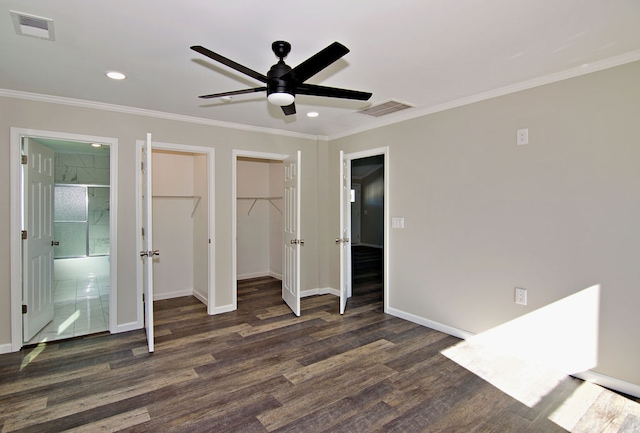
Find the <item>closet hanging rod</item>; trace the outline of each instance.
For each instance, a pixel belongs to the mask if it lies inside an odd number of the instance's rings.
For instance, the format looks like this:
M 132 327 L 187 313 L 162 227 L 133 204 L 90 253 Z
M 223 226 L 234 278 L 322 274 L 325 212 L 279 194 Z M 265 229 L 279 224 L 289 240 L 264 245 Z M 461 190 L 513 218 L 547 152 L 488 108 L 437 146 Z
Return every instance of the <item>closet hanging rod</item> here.
M 272 201 L 278 199 L 282 199 L 282 197 L 237 197 L 237 199 L 252 200 L 253 200 L 253 202 L 247 214 L 249 216 L 251 212 L 258 200 L 266 200 L 273 206 L 282 214 L 282 213 L 281 209 Z
M 201 196 L 190 195 L 192 196 L 186 195 L 152 195 L 152 198 L 159 198 L 180 199 L 195 199 L 197 200 L 194 206 L 193 210 L 191 214 L 192 218 L 202 198 Z

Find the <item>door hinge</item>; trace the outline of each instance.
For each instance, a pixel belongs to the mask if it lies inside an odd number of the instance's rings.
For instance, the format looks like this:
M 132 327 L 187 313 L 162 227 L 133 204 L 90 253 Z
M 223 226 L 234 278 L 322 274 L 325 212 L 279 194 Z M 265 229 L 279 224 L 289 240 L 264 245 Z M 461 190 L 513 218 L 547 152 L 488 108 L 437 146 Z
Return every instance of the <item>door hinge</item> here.
M 22 155 L 21 158 L 21 164 L 25 165 L 28 164 L 28 156 L 26 155 Z
M 26 230 L 22 230 L 24 231 L 21 231 L 21 238 L 22 240 L 26 240 L 28 238 L 28 234 Z
M 28 310 L 28 309 L 27 305 L 22 305 L 22 314 L 27 314 Z
M 145 229 L 143 226 L 141 229 L 142 238 L 146 237 L 145 236 Z

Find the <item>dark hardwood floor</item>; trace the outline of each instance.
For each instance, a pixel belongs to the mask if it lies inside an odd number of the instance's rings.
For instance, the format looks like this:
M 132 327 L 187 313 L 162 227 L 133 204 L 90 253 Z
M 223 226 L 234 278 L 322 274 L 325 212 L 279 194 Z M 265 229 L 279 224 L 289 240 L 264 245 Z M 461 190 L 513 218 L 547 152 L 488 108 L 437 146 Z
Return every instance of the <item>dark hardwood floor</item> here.
M 295 317 L 281 300 L 280 281 L 268 277 L 242 281 L 238 290 L 238 311 L 208 317 L 205 306 L 191 296 L 155 302 L 156 352 L 147 354 L 144 331 L 91 337 L 30 347 L 16 353 L 0 356 L 0 426 L 3 432 L 113 431 L 142 432 L 491 432 L 640 431 L 637 408 L 619 403 L 612 395 L 632 404 L 638 404 L 613 394 L 600 406 L 594 403 L 563 417 L 566 429 L 558 425 L 556 413 L 584 383 L 568 377 L 533 407 L 528 407 L 443 355 L 442 351 L 459 343 L 458 339 L 383 313 L 380 268 L 370 264 L 354 264 L 354 294 L 343 317 L 338 314 L 338 299 L 330 294 L 302 299 L 302 317 Z

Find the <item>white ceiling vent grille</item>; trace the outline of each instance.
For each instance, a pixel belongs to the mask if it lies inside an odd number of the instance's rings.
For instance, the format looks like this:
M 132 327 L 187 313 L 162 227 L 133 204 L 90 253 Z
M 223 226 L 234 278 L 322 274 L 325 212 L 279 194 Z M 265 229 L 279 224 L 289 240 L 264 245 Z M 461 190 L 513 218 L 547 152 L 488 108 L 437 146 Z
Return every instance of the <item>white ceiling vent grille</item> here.
M 380 117 L 386 115 L 399 111 L 414 107 L 411 105 L 398 101 L 394 100 L 390 100 L 390 101 L 379 104 L 357 112 L 376 117 Z
M 20 35 L 28 36 L 53 41 L 55 40 L 54 33 L 53 20 L 46 18 L 15 11 L 10 11 L 16 33 Z

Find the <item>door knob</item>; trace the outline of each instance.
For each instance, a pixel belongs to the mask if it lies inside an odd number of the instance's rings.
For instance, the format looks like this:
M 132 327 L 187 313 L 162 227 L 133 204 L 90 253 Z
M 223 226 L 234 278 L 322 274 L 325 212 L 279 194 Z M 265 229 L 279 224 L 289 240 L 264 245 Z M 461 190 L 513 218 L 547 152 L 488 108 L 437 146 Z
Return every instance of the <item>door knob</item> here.
M 59 246 L 60 242 L 59 244 L 59 241 L 51 241 L 51 246 Z
M 149 251 L 148 254 L 149 257 L 155 256 L 159 256 L 160 255 L 160 251 L 158 250 L 152 250 L 154 251 Z
M 140 255 L 141 257 L 145 257 L 148 256 L 148 252 L 146 251 L 140 251 Z

